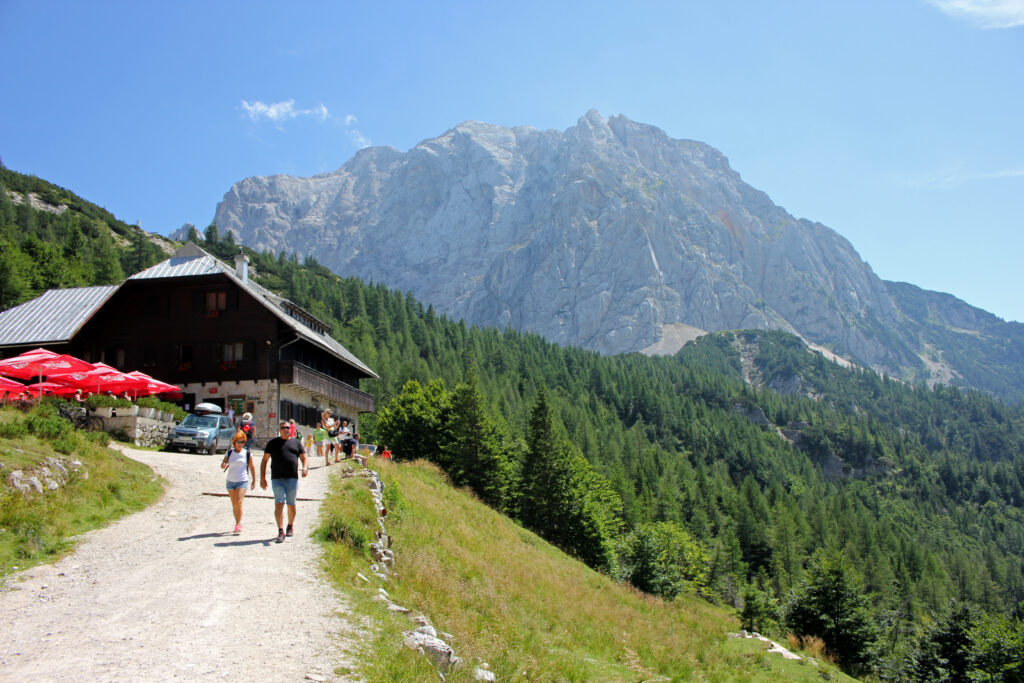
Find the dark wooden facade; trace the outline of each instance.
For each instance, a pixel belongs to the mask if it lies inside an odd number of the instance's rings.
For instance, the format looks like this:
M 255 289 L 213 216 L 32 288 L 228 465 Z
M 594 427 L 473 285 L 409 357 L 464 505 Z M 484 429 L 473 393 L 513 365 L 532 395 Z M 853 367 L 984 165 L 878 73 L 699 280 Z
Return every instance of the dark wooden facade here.
M 266 380 L 298 385 L 316 393 L 347 403 L 362 412 L 373 411 L 373 397 L 357 388 L 360 377 L 369 376 L 323 348 L 301 337 L 296 330 L 258 301 L 255 296 L 224 273 L 189 277 L 127 280 L 67 344 L 69 353 L 93 362 L 101 361 L 120 369 L 137 369 L 174 384 L 229 383 L 238 380 Z M 284 315 L 301 316 L 299 309 L 281 308 Z

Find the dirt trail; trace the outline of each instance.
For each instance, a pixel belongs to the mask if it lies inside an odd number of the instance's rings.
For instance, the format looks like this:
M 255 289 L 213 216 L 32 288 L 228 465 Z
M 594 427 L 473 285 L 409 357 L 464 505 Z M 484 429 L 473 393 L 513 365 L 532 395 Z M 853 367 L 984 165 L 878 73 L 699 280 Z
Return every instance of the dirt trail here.
M 321 579 L 317 567 L 320 549 L 308 536 L 315 523 L 320 503 L 299 501 L 295 536 L 277 545 L 272 499 L 246 498 L 242 534 L 234 537 L 230 501 L 225 497 L 200 495 L 204 492 L 225 492 L 219 457 L 152 452 L 121 448 L 125 454 L 149 465 L 167 480 L 167 492 L 159 502 L 106 528 L 84 534 L 75 553 L 54 565 L 37 567 L 10 578 L 0 598 L 0 679 L 123 681 L 146 680 L 240 680 L 301 681 L 309 673 L 314 680 L 338 680 L 334 669 L 351 667 L 357 630 L 340 595 Z M 310 475 L 299 484 L 299 497 L 323 499 L 329 473 L 338 467 L 311 462 Z M 251 495 L 270 495 L 257 487 Z

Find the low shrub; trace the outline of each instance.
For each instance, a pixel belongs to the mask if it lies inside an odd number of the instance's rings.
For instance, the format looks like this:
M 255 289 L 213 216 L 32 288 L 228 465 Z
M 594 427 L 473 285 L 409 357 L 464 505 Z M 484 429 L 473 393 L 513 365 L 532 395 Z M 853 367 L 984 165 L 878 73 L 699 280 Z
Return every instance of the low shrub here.
M 109 434 L 103 431 L 96 431 L 94 432 L 82 432 L 81 435 L 85 437 L 90 442 L 100 447 L 105 447 L 109 445 L 111 439 Z
M 17 419 L 7 422 L 0 422 L 0 438 L 14 439 L 25 436 L 28 432 L 28 428 L 24 420 Z
M 69 431 L 55 439 L 52 445 L 54 450 L 60 453 L 68 455 L 75 451 L 78 447 L 78 440 L 74 432 Z
M 369 543 L 369 534 L 365 527 L 351 522 L 338 513 L 333 511 L 325 514 L 315 533 L 315 537 L 322 542 L 344 543 L 357 551 L 362 551 L 366 549 Z
M 401 520 L 407 507 L 407 504 L 396 481 L 391 481 L 385 485 L 382 495 L 383 502 L 392 520 Z
M 29 433 L 46 440 L 55 440 L 70 432 L 72 428 L 68 422 L 54 415 L 46 415 L 41 409 L 27 416 L 25 420 Z

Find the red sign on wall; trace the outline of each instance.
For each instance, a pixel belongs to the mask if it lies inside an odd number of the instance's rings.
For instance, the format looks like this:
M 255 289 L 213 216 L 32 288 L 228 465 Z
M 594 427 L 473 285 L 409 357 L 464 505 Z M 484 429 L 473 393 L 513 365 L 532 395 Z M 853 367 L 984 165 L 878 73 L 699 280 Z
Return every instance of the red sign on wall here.
M 214 394 L 218 393 L 218 387 L 212 387 L 208 390 L 210 394 Z
M 276 417 L 276 413 L 269 413 L 269 418 L 272 419 Z

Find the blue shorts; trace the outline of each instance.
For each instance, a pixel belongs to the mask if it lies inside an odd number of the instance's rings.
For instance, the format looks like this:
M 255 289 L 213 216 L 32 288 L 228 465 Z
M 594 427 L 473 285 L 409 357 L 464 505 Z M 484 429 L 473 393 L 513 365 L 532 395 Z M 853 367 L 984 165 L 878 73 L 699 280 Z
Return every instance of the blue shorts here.
M 271 483 L 274 494 L 275 503 L 285 503 L 290 506 L 296 505 L 296 500 L 298 481 L 297 477 L 289 479 L 273 479 Z
M 247 481 L 236 482 L 228 481 L 226 483 L 226 488 L 228 491 L 236 489 L 247 489 L 250 487 L 250 483 Z

